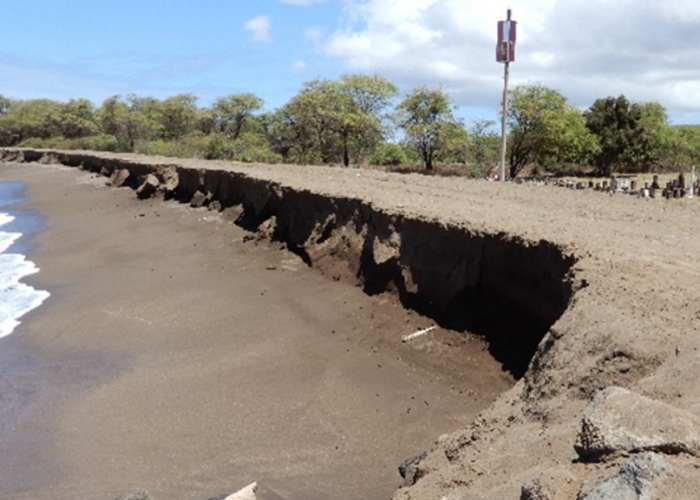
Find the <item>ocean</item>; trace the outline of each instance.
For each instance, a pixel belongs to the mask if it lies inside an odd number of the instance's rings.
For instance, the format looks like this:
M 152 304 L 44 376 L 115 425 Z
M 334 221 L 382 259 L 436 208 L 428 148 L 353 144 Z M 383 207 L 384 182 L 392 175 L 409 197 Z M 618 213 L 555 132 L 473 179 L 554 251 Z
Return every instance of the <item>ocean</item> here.
M 40 306 L 50 295 L 47 291 L 37 290 L 21 281 L 25 277 L 39 272 L 39 268 L 26 257 L 32 248 L 28 237 L 40 231 L 43 223 L 41 215 L 29 210 L 18 209 L 14 207 L 23 201 L 24 184 L 12 182 L 0 182 L 0 338 L 10 335 L 20 323 L 20 318 L 30 311 Z

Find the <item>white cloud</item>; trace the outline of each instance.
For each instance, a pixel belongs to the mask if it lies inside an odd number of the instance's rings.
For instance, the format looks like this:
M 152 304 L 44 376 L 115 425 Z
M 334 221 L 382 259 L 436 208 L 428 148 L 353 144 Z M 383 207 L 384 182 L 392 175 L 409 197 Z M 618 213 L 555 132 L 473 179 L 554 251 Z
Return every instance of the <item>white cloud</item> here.
M 304 71 L 308 66 L 308 65 L 305 61 L 301 60 L 297 60 L 292 62 L 291 68 L 294 73 L 299 73 Z
M 259 16 L 250 20 L 245 23 L 245 29 L 250 32 L 252 40 L 260 42 L 268 42 L 271 40 L 270 35 L 270 28 L 271 24 L 268 16 Z
M 291 5 L 304 6 L 309 6 L 317 3 L 321 3 L 327 1 L 325 0 L 281 0 L 281 2 L 287 4 Z
M 316 26 L 307 29 L 304 34 L 304 38 L 312 44 L 315 45 L 319 45 L 323 42 L 326 35 L 326 30 L 321 27 Z
M 341 59 L 350 70 L 381 73 L 406 86 L 420 84 L 441 85 L 463 106 L 498 107 L 502 85 L 502 66 L 495 62 L 496 22 L 504 18 L 509 7 L 513 7 L 513 19 L 518 20 L 518 41 L 516 59 L 511 72 L 513 84 L 538 82 L 561 91 L 573 105 L 588 107 L 596 98 L 622 94 L 636 101 L 657 100 L 675 114 L 700 113 L 700 65 L 694 64 L 700 57 L 700 44 L 695 42 L 700 26 L 700 1 L 693 0 L 533 0 L 520 2 L 509 0 L 344 0 L 344 27 L 324 39 L 326 55 Z

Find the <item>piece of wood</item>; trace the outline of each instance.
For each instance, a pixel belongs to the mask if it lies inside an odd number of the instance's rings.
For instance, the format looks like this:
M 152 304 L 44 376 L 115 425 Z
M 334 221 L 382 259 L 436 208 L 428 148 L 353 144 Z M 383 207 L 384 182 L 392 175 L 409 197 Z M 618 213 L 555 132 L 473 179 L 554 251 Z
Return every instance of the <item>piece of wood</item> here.
M 437 326 L 433 326 L 428 328 L 427 328 L 413 333 L 408 335 L 406 335 L 401 338 L 402 342 L 406 342 L 408 341 L 427 334 L 431 332 L 437 328 Z
M 254 482 L 249 485 L 225 498 L 224 500 L 257 500 L 257 482 Z

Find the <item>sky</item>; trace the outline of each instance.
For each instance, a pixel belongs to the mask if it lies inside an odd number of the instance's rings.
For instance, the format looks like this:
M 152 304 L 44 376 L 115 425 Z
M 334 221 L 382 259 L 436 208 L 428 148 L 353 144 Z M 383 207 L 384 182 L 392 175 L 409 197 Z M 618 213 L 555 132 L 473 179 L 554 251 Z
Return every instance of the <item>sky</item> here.
M 518 24 L 515 62 L 511 66 L 511 85 L 540 84 L 561 91 L 570 104 L 586 110 L 596 99 L 623 94 L 635 102 L 657 101 L 666 107 L 672 124 L 700 123 L 700 0 L 110 0 L 0 0 L 0 95 L 17 99 L 44 97 L 63 101 L 85 97 L 98 104 L 111 95 L 133 93 L 160 99 L 180 93 L 193 93 L 205 107 L 218 97 L 249 91 L 263 98 L 269 111 L 285 104 L 310 80 L 357 73 L 383 75 L 405 91 L 420 85 L 444 90 L 458 107 L 466 124 L 478 119 L 498 120 L 503 84 L 503 65 L 495 62 L 496 26 L 510 7 Z

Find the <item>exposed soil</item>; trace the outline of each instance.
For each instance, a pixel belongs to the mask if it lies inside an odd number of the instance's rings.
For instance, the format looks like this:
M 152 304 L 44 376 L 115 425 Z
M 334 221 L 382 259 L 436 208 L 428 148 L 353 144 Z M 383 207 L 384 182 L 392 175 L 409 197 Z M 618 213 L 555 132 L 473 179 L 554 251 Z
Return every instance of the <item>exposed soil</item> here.
M 239 165 L 154 158 L 8 150 L 5 158 L 65 163 L 110 175 L 126 167 L 132 187 L 138 187 L 147 173 L 157 174 L 163 183 L 174 173 L 179 184 L 165 195 L 237 214 L 240 225 L 255 229 L 262 239 L 281 242 L 306 262 L 342 282 L 358 282 L 373 301 L 387 293 L 446 326 L 472 330 L 485 340 L 494 356 L 520 381 L 460 431 L 443 437 L 421 465 L 417 483 L 394 494 L 397 499 L 469 498 L 492 499 L 519 498 L 521 485 L 536 476 L 554 487 L 558 498 L 574 498 L 584 481 L 598 479 L 610 465 L 579 464 L 573 449 L 578 418 L 594 391 L 609 385 L 620 385 L 700 415 L 700 386 L 692 382 L 700 373 L 700 340 L 695 331 L 700 315 L 699 272 L 694 258 L 700 249 L 695 230 L 700 210 L 697 200 L 652 200 L 556 188 L 317 167 Z M 677 487 L 665 486 L 663 499 L 695 498 L 700 482 L 693 459 L 669 457 L 679 479 Z M 439 371 L 451 366 L 431 358 Z M 437 351 L 452 352 L 447 341 Z M 461 341 L 469 337 L 448 333 Z
M 59 166 L 0 164 L 0 180 L 21 180 L 28 185 L 28 206 L 47 215 L 47 230 L 36 238 L 31 258 L 42 270 L 27 280 L 53 294 L 47 302 L 22 320 L 22 326 L 0 343 L 0 497 L 4 499 L 111 499 L 140 487 L 159 499 L 190 500 L 212 498 L 258 480 L 262 499 L 388 498 L 401 482 L 397 469 L 402 461 L 431 447 L 437 435 L 466 425 L 514 382 L 489 355 L 484 341 L 440 328 L 407 344 L 400 337 L 435 324 L 431 319 L 405 309 L 389 294 L 366 295 L 360 287 L 324 277 L 279 243 L 269 244 L 215 212 L 160 200 L 138 201 L 131 190 L 105 187 L 106 178 Z

